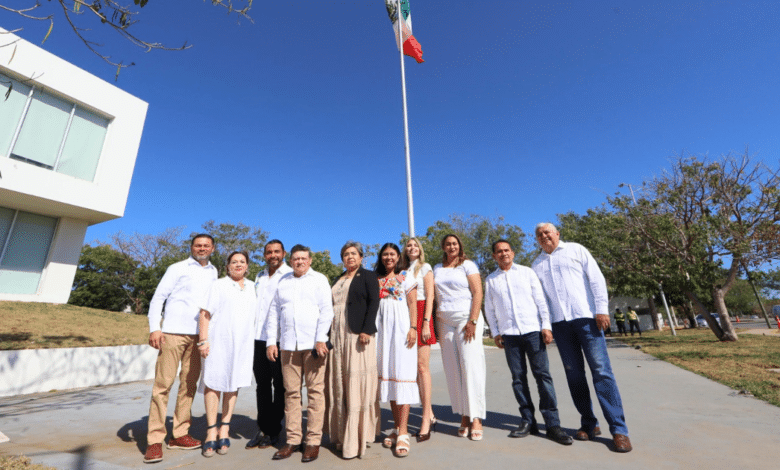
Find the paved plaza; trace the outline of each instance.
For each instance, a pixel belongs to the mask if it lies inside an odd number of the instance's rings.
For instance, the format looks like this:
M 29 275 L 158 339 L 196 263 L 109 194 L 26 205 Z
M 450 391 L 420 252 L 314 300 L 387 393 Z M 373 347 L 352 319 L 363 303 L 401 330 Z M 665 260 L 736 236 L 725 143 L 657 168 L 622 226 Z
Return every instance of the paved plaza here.
M 0 399 L 0 431 L 11 440 L 0 444 L 0 454 L 25 454 L 34 461 L 65 469 L 218 469 L 293 468 L 328 469 L 344 468 L 399 469 L 443 468 L 476 470 L 505 468 L 584 469 L 737 469 L 775 467 L 780 441 L 780 408 L 741 395 L 728 388 L 608 339 L 612 364 L 623 398 L 633 451 L 623 455 L 611 451 L 611 437 L 600 410 L 596 410 L 604 434 L 596 440 L 564 447 L 538 435 L 515 440 L 506 436 L 520 422 L 503 351 L 486 347 L 488 413 L 483 441 L 475 442 L 455 436 L 460 419 L 451 412 L 439 350 L 433 350 L 431 359 L 434 411 L 440 422 L 431 440 L 418 445 L 413 438 L 410 455 L 400 460 L 379 444 L 372 444 L 364 458 L 343 461 L 333 447 L 325 443 L 317 462 L 302 464 L 298 453 L 286 461 L 271 461 L 274 448 L 245 450 L 244 445 L 256 433 L 254 389 L 241 389 L 231 427 L 232 447 L 227 455 L 204 459 L 198 451 L 166 450 L 162 463 L 147 465 L 142 462 L 146 441 L 146 424 L 152 381 L 71 391 L 60 391 Z M 548 349 L 563 428 L 573 435 L 580 423 L 566 385 L 560 358 L 554 344 Z M 197 395 L 193 409 L 192 434 L 199 439 L 205 436 L 203 396 Z M 382 405 L 382 429 L 391 428 L 389 406 Z M 420 409 L 412 407 L 411 427 L 414 432 L 420 421 Z M 538 398 L 531 378 L 535 404 Z M 169 402 L 169 417 L 174 403 Z

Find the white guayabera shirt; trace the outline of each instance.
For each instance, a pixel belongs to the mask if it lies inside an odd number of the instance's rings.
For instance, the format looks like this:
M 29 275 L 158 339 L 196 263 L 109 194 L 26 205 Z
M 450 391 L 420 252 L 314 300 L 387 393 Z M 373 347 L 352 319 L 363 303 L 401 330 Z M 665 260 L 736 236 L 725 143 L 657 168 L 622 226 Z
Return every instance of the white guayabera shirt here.
M 569 321 L 581 318 L 593 318 L 597 314 L 608 314 L 608 298 L 606 281 L 595 260 L 586 248 L 576 243 L 565 243 L 560 241 L 555 250 L 550 254 L 543 252 L 534 260 L 532 267 L 543 287 L 550 310 L 551 322 Z
M 334 315 L 332 303 L 332 294 L 327 278 L 323 275 L 310 268 L 301 276 L 296 278 L 293 272 L 284 275 L 280 280 L 268 314 L 265 334 L 269 345 L 279 342 L 282 350 L 289 351 L 301 351 L 313 349 L 316 342 L 326 342 Z M 278 331 L 281 331 L 281 336 L 277 338 Z
M 283 275 L 293 271 L 289 265 L 282 263 L 273 276 L 269 276 L 267 268 L 256 276 L 255 282 L 255 286 L 257 298 L 257 307 L 255 323 L 255 340 L 266 341 L 265 328 L 271 303 L 275 294 L 279 281 Z M 277 331 L 277 339 L 281 336 Z
M 151 333 L 160 329 L 160 322 L 162 317 L 162 333 L 194 335 L 198 333 L 198 321 L 201 305 L 211 285 L 218 277 L 217 269 L 209 262 L 204 266 L 190 256 L 188 259 L 172 264 L 166 271 L 156 289 L 150 304 L 148 316 Z M 165 307 L 165 313 L 163 318 L 163 303 Z
M 487 277 L 485 285 L 485 313 L 491 330 L 494 334 L 507 335 L 522 335 L 534 332 L 538 332 L 542 329 L 551 330 L 550 317 L 542 286 L 535 272 L 530 268 L 513 263 L 508 272 L 498 268 Z

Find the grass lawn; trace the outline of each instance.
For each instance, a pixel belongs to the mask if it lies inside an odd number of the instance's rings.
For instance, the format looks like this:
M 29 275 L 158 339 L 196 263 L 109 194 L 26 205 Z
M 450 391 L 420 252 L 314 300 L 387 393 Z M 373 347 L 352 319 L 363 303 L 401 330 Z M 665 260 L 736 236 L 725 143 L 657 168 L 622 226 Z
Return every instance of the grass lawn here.
M 0 456 L 0 469 L 5 470 L 57 470 L 53 467 L 51 467 L 32 463 L 29 458 L 22 455 L 17 456 Z
M 735 342 L 719 342 L 707 327 L 697 329 L 678 329 L 676 338 L 667 330 L 662 332 L 654 331 L 643 332 L 643 337 L 636 336 L 620 337 L 619 340 L 630 345 L 640 345 L 644 352 L 737 390 L 747 390 L 755 396 L 776 406 L 780 406 L 780 373 L 772 372 L 768 369 L 780 369 L 780 337 L 741 333 L 738 328 L 739 341 Z
M 67 305 L 60 305 L 40 303 L 0 301 L 0 350 L 104 346 L 139 344 L 146 344 L 148 340 L 148 321 L 146 316 L 142 316 Z

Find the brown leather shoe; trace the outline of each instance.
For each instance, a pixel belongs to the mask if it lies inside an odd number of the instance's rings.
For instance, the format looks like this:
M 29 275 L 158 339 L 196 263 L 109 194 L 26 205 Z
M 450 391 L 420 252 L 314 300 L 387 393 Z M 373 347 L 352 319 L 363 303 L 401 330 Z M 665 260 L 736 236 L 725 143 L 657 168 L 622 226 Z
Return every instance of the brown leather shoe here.
M 152 444 L 147 447 L 146 452 L 144 456 L 144 463 L 154 463 L 159 462 L 163 460 L 163 455 L 162 446 L 161 442 L 156 444 Z
M 274 460 L 280 460 L 289 458 L 292 454 L 300 449 L 302 445 L 294 445 L 286 444 L 274 454 L 272 458 Z
M 616 452 L 624 453 L 631 452 L 632 448 L 629 437 L 625 435 L 620 434 L 616 434 L 613 436 L 613 440 L 615 447 Z
M 594 440 L 596 436 L 601 435 L 600 427 L 596 426 L 589 432 L 583 427 L 578 430 L 573 438 L 580 441 Z
M 201 448 L 202 442 L 194 438 L 188 434 L 177 438 L 172 439 L 168 442 L 167 447 L 169 449 L 178 449 L 191 450 Z
M 313 461 L 318 458 L 319 449 L 320 445 L 306 445 L 303 454 L 301 461 L 305 463 Z

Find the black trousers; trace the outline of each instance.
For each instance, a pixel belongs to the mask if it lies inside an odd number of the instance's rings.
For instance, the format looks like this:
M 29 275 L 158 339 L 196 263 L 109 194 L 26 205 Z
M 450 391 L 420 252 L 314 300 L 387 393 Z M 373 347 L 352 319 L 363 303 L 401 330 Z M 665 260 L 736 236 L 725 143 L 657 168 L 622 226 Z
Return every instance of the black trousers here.
M 255 345 L 253 369 L 257 386 L 256 391 L 257 411 L 257 423 L 260 431 L 269 436 L 277 436 L 281 432 L 285 406 L 284 399 L 285 390 L 283 384 L 281 362 L 279 358 L 274 362 L 270 362 L 266 355 L 266 341 L 255 340 Z

